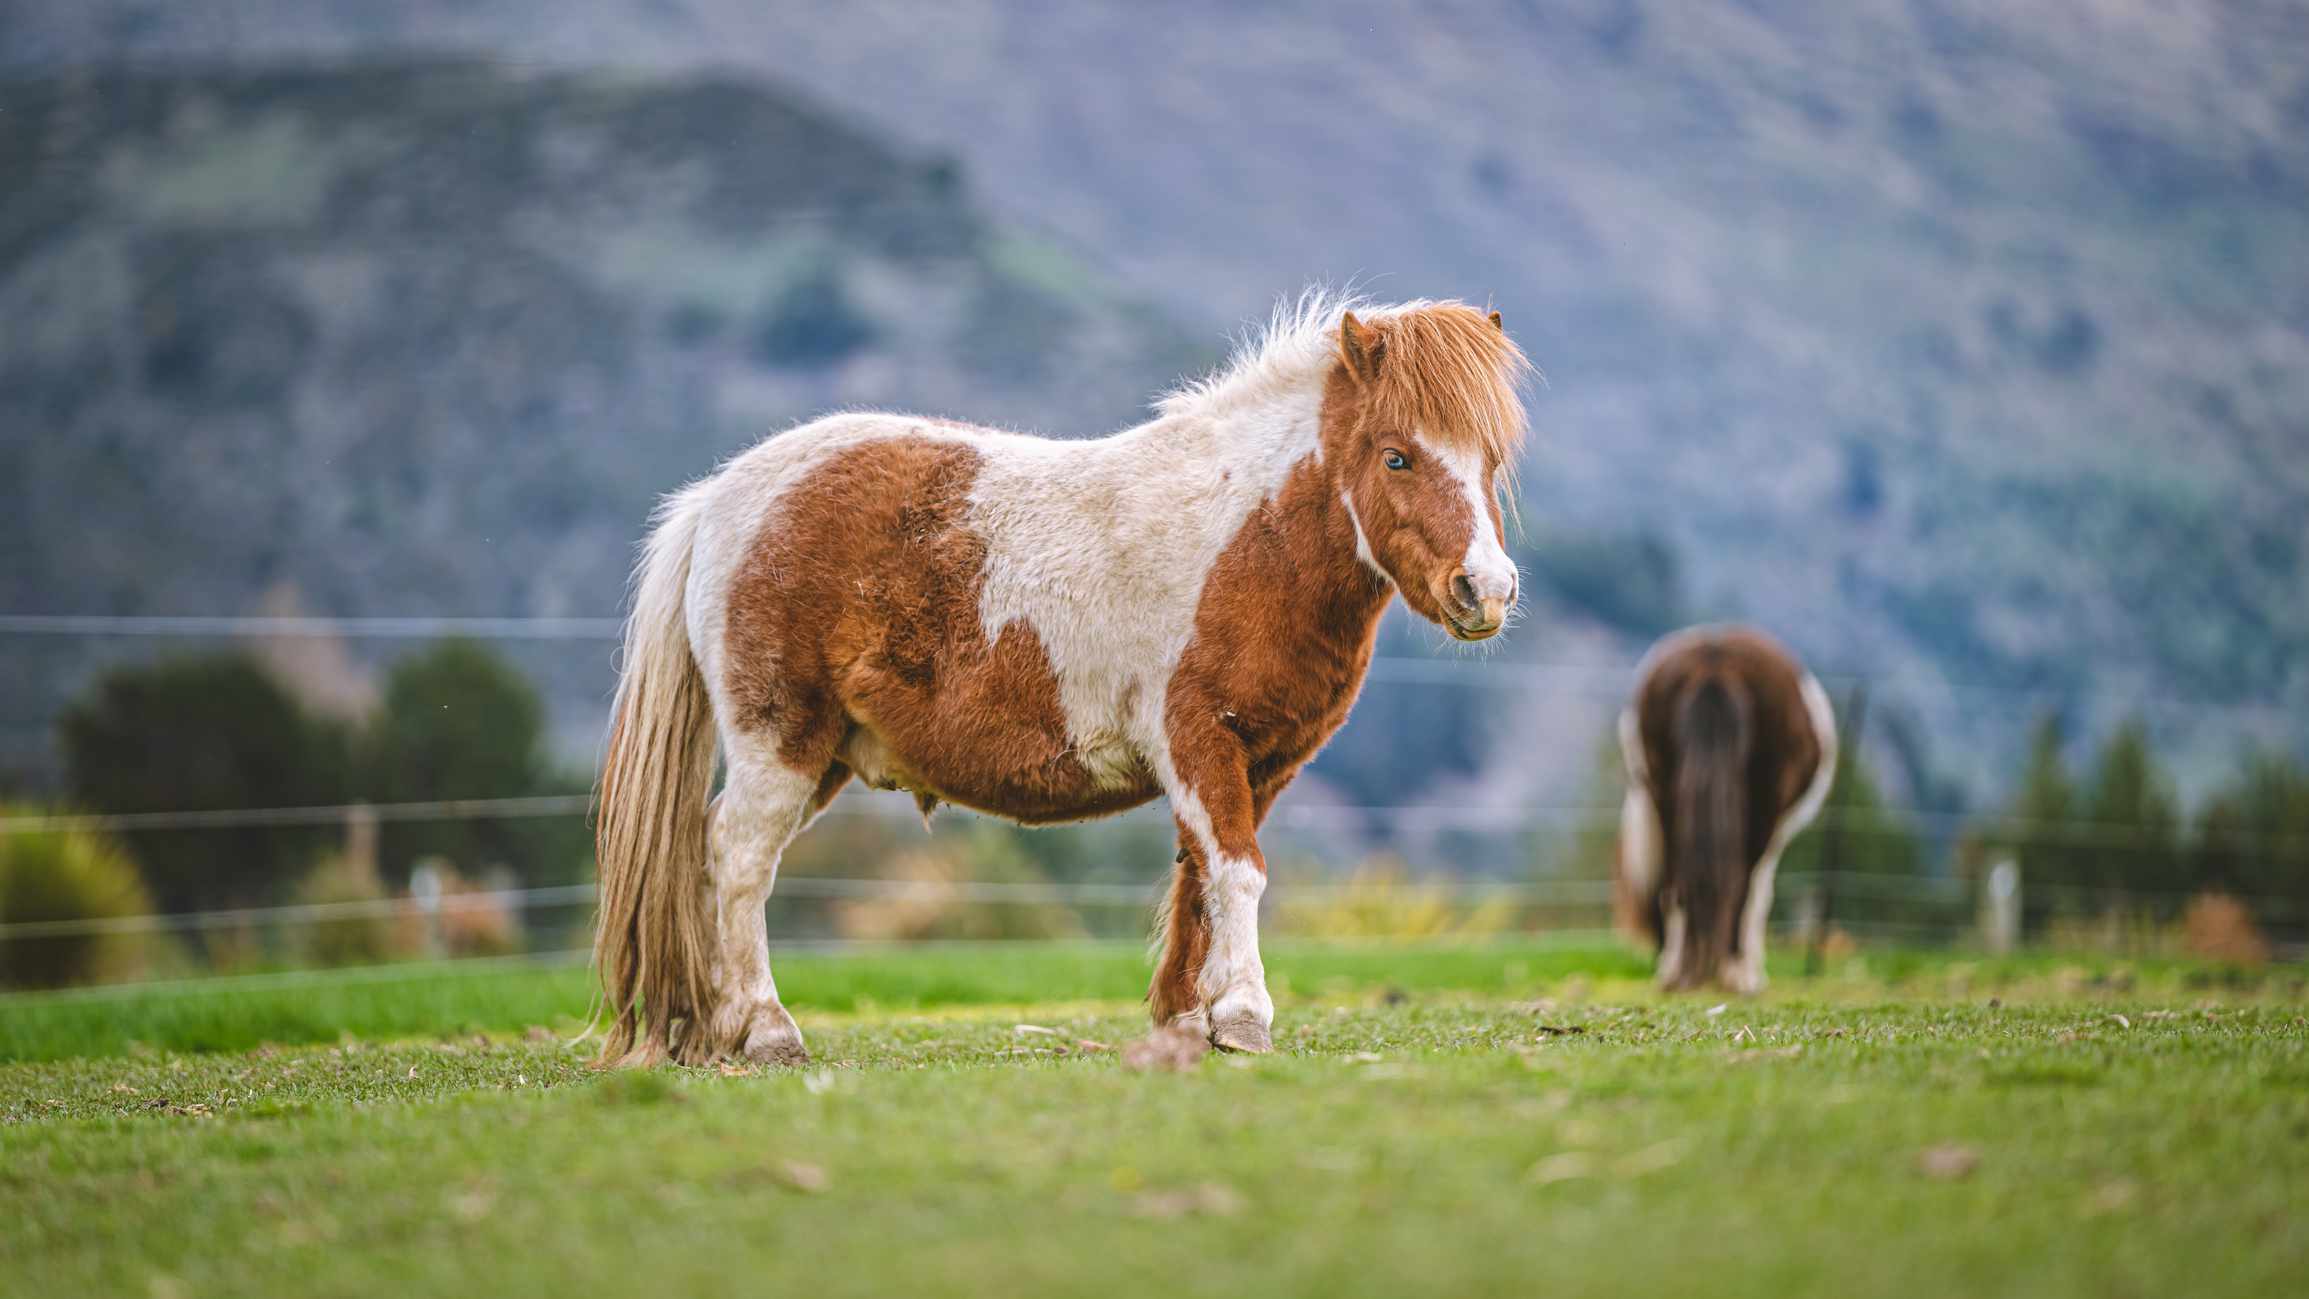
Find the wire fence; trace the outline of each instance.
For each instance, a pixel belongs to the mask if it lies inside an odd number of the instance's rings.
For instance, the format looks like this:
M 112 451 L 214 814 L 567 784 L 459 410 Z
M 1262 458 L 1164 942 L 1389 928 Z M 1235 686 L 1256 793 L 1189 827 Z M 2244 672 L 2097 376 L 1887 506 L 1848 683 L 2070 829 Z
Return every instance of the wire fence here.
M 503 640 L 616 642 L 623 634 L 619 618 L 594 616 L 365 616 L 0 614 L 0 635 L 145 638 L 316 637 L 399 640 L 450 637 Z M 1981 695 L 2064 706 L 2088 695 L 2128 707 L 2269 716 L 2285 709 L 2277 702 L 2225 699 L 2145 687 L 2101 687 L 2086 683 L 2053 686 L 1970 679 L 1928 671 L 1885 672 L 1826 663 L 1814 669 L 1824 684 L 1836 691 L 1863 684 L 1879 690 Z M 1432 658 L 1377 656 L 1370 665 L 1369 680 L 1380 683 L 1558 690 L 1580 680 L 1607 687 L 1615 698 L 1623 693 L 1639 660 L 1631 658 L 1548 661 L 1494 657 Z
M 0 921 L 0 945 L 142 936 L 197 944 L 206 935 L 271 935 L 346 923 L 389 921 L 438 925 L 464 916 L 564 914 L 566 923 L 539 926 L 535 941 L 561 942 L 581 927 L 595 895 L 591 884 L 456 891 L 423 902 L 408 896 L 227 908 L 185 913 Z M 1163 886 L 1075 880 L 924 880 L 799 874 L 780 880 L 775 895 L 800 917 L 780 938 L 783 945 L 846 942 L 827 906 L 893 904 L 968 910 L 1035 908 L 1106 918 L 1085 931 L 1121 933 L 1156 903 Z M 474 638 L 614 643 L 623 626 L 614 618 L 0 615 L 0 635 L 164 638 L 317 636 L 380 639 Z M 1816 938 L 1828 928 L 1904 941 L 1959 942 L 1976 931 L 1982 899 L 1978 882 L 1944 873 L 1885 874 L 1839 869 L 1869 855 L 1841 850 L 1824 853 L 1820 873 L 1783 875 L 1774 917 L 1779 927 Z M 519 797 L 96 813 L 50 812 L 0 817 L 0 837 L 65 831 L 146 832 L 583 817 L 591 811 L 591 796 L 576 792 Z M 1280 830 L 1570 836 L 1616 832 L 1617 805 L 1516 803 L 1327 804 L 1286 799 L 1268 821 Z M 2142 829 L 2129 823 L 2053 820 L 1910 806 L 1831 810 L 1838 839 L 1934 838 L 2123 849 L 2139 844 Z M 1612 925 L 1610 883 L 1596 878 L 1482 879 L 1421 877 L 1407 883 L 1423 906 L 1462 913 L 1509 911 L 1515 925 L 1558 932 L 1602 932 Z M 1378 656 L 1368 676 L 1376 684 L 1557 691 L 1623 698 L 1635 664 L 1609 660 L 1544 662 Z M 2172 915 L 2199 893 L 2040 881 L 2028 889 L 2036 905 L 2079 915 L 2147 905 Z M 1858 690 L 1899 686 L 2066 703 L 2078 692 L 1925 676 L 1822 672 L 1824 681 Z M 1283 882 L 1271 895 L 1285 925 L 1315 909 L 1375 901 L 1368 884 L 1330 879 Z M 2238 831 L 2224 841 L 2232 850 L 2309 858 L 2309 834 Z M 2253 894 L 2236 898 L 2264 922 L 2298 932 L 2309 918 L 2302 898 Z M 826 816 L 912 822 L 895 804 L 845 799 Z M 2266 712 L 2263 705 L 2164 697 L 2159 701 L 2194 709 Z M 1164 819 L 1152 808 L 1123 818 Z

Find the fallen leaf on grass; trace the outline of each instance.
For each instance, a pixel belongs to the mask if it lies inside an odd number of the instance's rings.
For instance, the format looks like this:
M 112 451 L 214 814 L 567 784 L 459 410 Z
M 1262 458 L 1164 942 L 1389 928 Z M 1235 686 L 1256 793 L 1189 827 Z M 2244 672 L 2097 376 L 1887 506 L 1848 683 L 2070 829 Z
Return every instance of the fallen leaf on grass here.
M 1527 1171 L 1526 1180 L 1542 1185 L 1593 1176 L 1593 1158 L 1585 1152 L 1575 1150 L 1562 1152 L 1539 1160 Z
M 450 1204 L 451 1213 L 460 1221 L 469 1223 L 476 1222 L 487 1216 L 494 1206 L 497 1194 L 487 1185 L 475 1185 L 452 1197 Z
M 1059 1035 L 1059 1030 L 1052 1028 L 1035 1024 L 1021 1023 L 1014 1026 L 1014 1033 L 1020 1035 L 1038 1035 L 1055 1036 Z
M 1136 1071 L 1168 1071 L 1181 1072 L 1194 1068 L 1210 1051 L 1209 1043 L 1201 1034 L 1175 1026 L 1167 1026 L 1131 1043 L 1121 1051 L 1121 1063 L 1124 1068 Z
M 1918 1169 L 1927 1176 L 1941 1180 L 1956 1180 L 1969 1176 L 1978 1166 L 1980 1159 L 1978 1152 L 1968 1147 L 1951 1144 L 1926 1148 L 1918 1156 Z
M 2138 1185 L 2129 1180 L 2121 1179 L 2101 1185 L 2088 1199 L 2085 1207 L 2088 1216 L 2097 1216 L 2121 1211 L 2131 1206 L 2138 1194 Z
M 819 1194 L 829 1188 L 830 1180 L 825 1169 L 817 1164 L 788 1160 L 778 1166 L 775 1175 L 777 1182 L 789 1189 L 806 1194 Z
M 1709 1008 L 1704 1012 L 1706 1016 L 1712 1018 L 1720 1016 L 1725 1013 L 1728 1008 L 1728 1003 L 1719 1003 Z
M 1680 1140 L 1671 1139 L 1624 1156 L 1614 1166 L 1615 1173 L 1623 1177 L 1636 1177 L 1663 1170 L 1679 1162 L 1683 1156 L 1685 1143 Z
M 1147 1192 L 1135 1197 L 1131 1210 L 1137 1216 L 1161 1219 L 1176 1218 L 1193 1214 L 1213 1216 L 1232 1216 L 1246 1207 L 1243 1197 L 1231 1188 L 1217 1183 L 1206 1183 L 1193 1188 Z
M 2128 1029 L 2132 1027 L 2131 1021 L 2124 1015 L 2120 1013 L 2110 1014 L 2109 1018 L 2120 1027 Z
M 1107 1043 L 1085 1038 L 1077 1038 L 1075 1046 L 1085 1052 L 1104 1052 L 1114 1050 L 1113 1046 Z

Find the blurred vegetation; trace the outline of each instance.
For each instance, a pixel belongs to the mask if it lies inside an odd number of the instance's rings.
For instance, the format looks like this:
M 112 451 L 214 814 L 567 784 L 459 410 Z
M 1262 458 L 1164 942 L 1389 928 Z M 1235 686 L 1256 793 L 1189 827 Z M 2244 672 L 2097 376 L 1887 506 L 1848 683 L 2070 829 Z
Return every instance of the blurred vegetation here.
M 127 855 L 104 833 L 82 829 L 46 829 L 0 834 L 0 925 L 120 919 L 150 913 L 151 903 Z M 0 987 L 48 987 L 130 976 L 147 962 L 154 935 L 93 933 L 0 938 Z M 6 815 L 41 816 L 41 808 L 9 808 Z
M 59 723 L 70 797 L 91 812 L 117 814 L 312 806 L 340 803 L 352 792 L 351 730 L 341 723 L 311 714 L 252 655 L 227 652 L 120 667 L 106 674 L 66 708 Z M 338 831 L 326 826 L 233 826 L 124 830 L 120 837 L 138 863 L 154 901 L 166 912 L 277 903 Z
M 904 891 L 880 897 L 839 901 L 833 908 L 837 928 L 843 937 L 874 941 L 987 940 L 1082 938 L 1087 933 L 1073 906 L 1033 895 L 1033 887 L 1050 881 L 1021 848 L 1021 834 L 1013 828 L 989 821 L 975 824 L 956 842 L 935 843 L 903 851 L 884 865 L 879 876 L 912 886 Z M 969 885 L 1013 886 L 1014 896 L 993 898 L 965 896 Z
M 782 287 L 766 306 L 753 334 L 753 355 L 768 366 L 809 368 L 833 364 L 869 345 L 876 337 L 876 327 L 849 294 L 840 267 L 827 257 L 816 260 L 796 279 Z
M 81 806 L 100 814 L 311 807 L 353 803 L 515 798 L 583 791 L 586 778 L 555 769 L 547 753 L 542 704 L 530 683 L 496 651 L 453 639 L 418 651 L 394 664 L 374 714 L 354 722 L 315 714 L 255 655 L 232 651 L 114 668 L 70 705 L 61 722 L 70 792 Z M 125 829 L 118 834 L 140 909 L 174 913 L 289 902 L 320 904 L 376 901 L 406 887 L 416 864 L 433 861 L 453 891 L 574 882 L 590 874 L 590 839 L 582 817 L 558 816 L 386 819 L 364 843 L 375 859 L 350 856 L 354 816 L 328 823 Z M 425 942 L 382 916 L 329 919 L 304 928 L 283 948 L 257 929 L 210 928 L 200 932 L 200 945 L 213 963 L 240 966 L 285 957 L 331 965 L 417 951 Z M 521 920 L 504 906 L 456 909 L 444 941 L 460 949 L 505 951 L 517 943 Z
M 1453 875 L 1414 877 L 1400 858 L 1379 857 L 1358 865 L 1342 882 L 1313 881 L 1308 890 L 1279 890 L 1278 928 L 1292 936 L 1325 939 L 1360 938 L 1421 939 L 1485 937 L 1519 928 L 1520 904 L 1507 898 L 1480 898 L 1470 902 L 1454 895 L 1463 881 Z
M 543 705 L 534 687 L 502 656 L 475 641 L 448 640 L 396 662 L 388 677 L 381 706 L 359 736 L 358 788 L 363 799 L 380 803 L 509 798 L 584 792 L 588 777 L 555 769 L 547 750 Z M 588 874 L 590 838 L 580 817 L 498 817 L 389 821 L 380 828 L 379 873 L 387 885 L 405 886 L 412 866 L 423 857 L 442 857 L 470 875 L 503 865 L 524 886 L 573 882 Z
M 374 965 L 396 954 L 394 917 L 387 912 L 363 910 L 357 913 L 321 916 L 293 926 L 293 950 L 303 963 L 318 966 Z M 383 902 L 389 897 L 372 864 L 342 855 L 325 858 L 299 885 L 293 901 L 298 905 L 324 907 L 362 907 Z
M 1546 529 L 1516 541 L 1515 559 L 1528 575 L 1546 585 L 1560 600 L 1629 636 L 1647 641 L 1688 622 L 1680 566 L 1673 546 L 1658 533 L 1644 529 L 1590 532 Z

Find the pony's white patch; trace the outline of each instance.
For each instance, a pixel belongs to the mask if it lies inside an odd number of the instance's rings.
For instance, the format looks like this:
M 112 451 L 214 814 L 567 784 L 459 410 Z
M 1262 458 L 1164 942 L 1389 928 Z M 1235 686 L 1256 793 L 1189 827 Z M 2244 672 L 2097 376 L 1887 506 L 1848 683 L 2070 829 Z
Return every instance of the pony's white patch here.
M 1670 901 L 1662 907 L 1662 941 L 1656 977 L 1663 986 L 1672 984 L 1679 978 L 1686 923 L 1686 918 L 1680 904 Z
M 1069 443 L 990 434 L 972 438 L 984 458 L 964 520 L 988 547 L 979 614 L 990 641 L 1015 620 L 1033 628 L 1050 662 L 1077 759 L 1102 784 L 1120 788 L 1139 782 L 1166 741 L 1164 709 L 1168 683 L 1191 637 L 1206 577 L 1252 512 L 1282 488 L 1293 467 L 1316 450 L 1319 430 L 1318 397 L 1311 391 L 1218 415 L 1186 409 L 1098 442 Z
M 1199 846 L 1208 868 L 1203 891 L 1204 914 L 1211 940 L 1196 984 L 1206 1026 L 1249 1013 L 1260 1025 L 1272 1024 L 1273 1009 L 1258 947 L 1258 909 L 1266 884 L 1266 874 L 1255 860 L 1221 853 L 1211 819 L 1200 797 L 1166 768 L 1162 779 L 1175 788 L 1170 798 L 1178 820 Z
M 1660 884 L 1663 849 L 1663 836 L 1657 810 L 1649 790 L 1647 769 L 1635 709 L 1623 709 L 1617 721 L 1627 786 L 1621 816 L 1621 858 L 1623 877 L 1636 897 L 1647 903 Z
M 1518 569 L 1505 553 L 1498 531 L 1491 521 L 1492 493 L 1487 483 L 1481 453 L 1465 448 L 1435 442 L 1415 431 L 1412 440 L 1444 467 L 1460 488 L 1472 515 L 1471 533 L 1462 565 L 1478 599 L 1511 599 L 1516 592 Z
M 1393 577 L 1379 562 L 1370 547 L 1349 493 L 1341 491 L 1340 499 L 1349 519 L 1355 538 L 1357 559 L 1389 586 L 1396 585 Z
M 1214 1025 L 1247 1015 L 1263 1026 L 1273 1023 L 1273 1005 L 1266 987 L 1258 943 L 1258 911 L 1267 875 L 1253 859 L 1212 854 L 1206 858 L 1210 865 L 1203 892 L 1211 942 L 1198 980 L 1198 991 Z
M 1636 897 L 1647 901 L 1659 886 L 1662 861 L 1662 839 L 1657 811 L 1647 787 L 1632 783 L 1623 799 L 1620 848 L 1623 878 Z
M 1735 990 L 1750 994 L 1765 987 L 1764 947 L 1777 863 L 1791 839 L 1815 820 L 1832 786 L 1839 759 L 1839 741 L 1832 706 L 1824 689 L 1809 671 L 1802 676 L 1801 689 L 1809 720 L 1820 748 L 1819 764 L 1803 795 L 1780 818 L 1765 851 L 1753 872 L 1741 922 L 1741 950 L 1726 976 Z
M 708 868 L 712 883 L 715 945 L 709 967 L 718 995 L 717 1014 L 725 1020 L 722 1034 L 749 1048 L 753 1034 L 801 1043 L 782 1007 L 770 965 L 764 906 L 774 884 L 782 851 L 808 819 L 818 777 L 785 766 L 761 738 L 725 734 L 728 775 L 724 790 L 714 801 L 708 817 Z

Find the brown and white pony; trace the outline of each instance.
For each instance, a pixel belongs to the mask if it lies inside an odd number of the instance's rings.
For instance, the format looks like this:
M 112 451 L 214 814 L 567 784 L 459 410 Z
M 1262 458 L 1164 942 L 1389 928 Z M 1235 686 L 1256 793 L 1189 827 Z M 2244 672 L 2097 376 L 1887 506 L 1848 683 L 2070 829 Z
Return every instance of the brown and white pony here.
M 1777 862 L 1788 841 L 1815 818 L 1828 793 L 1837 761 L 1836 725 L 1826 692 L 1784 647 L 1759 631 L 1737 627 L 1699 627 L 1672 634 L 1654 647 L 1638 668 L 1635 697 L 1619 721 L 1628 786 L 1623 806 L 1617 890 L 1621 906 L 1658 952 L 1657 978 L 1668 989 L 1694 988 L 1718 982 L 1735 991 L 1753 993 L 1764 987 L 1764 938 Z
M 1463 641 L 1500 631 L 1518 595 L 1494 488 L 1526 430 L 1517 388 L 1529 367 L 1497 318 L 1453 301 L 1374 306 L 1308 295 L 1214 376 L 1160 399 L 1152 420 L 1100 440 L 1060 441 L 893 413 L 836 414 L 767 439 L 662 503 L 639 565 L 597 815 L 600 906 L 594 955 L 611 1017 L 603 1063 L 808 1058 L 770 972 L 763 910 L 783 847 L 854 776 L 869 785 L 1037 824 L 1100 817 L 1166 795 L 1180 838 L 1150 1010 L 1229 1049 L 1266 1050 L 1272 1017 L 1255 931 L 1266 869 L 1255 834 L 1282 788 L 1343 721 L 1364 677 L 1379 619 L 1392 594 Z M 717 744 L 726 775 L 713 796 Z

